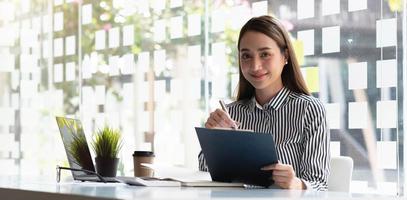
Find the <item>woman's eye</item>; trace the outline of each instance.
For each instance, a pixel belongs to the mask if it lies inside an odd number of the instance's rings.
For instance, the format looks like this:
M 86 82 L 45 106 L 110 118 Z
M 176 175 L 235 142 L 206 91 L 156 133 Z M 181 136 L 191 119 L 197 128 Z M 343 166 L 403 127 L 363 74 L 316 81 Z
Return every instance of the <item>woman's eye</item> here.
M 270 54 L 266 52 L 264 52 L 260 54 L 260 57 L 264 58 L 268 58 L 266 57 L 270 56 Z
M 250 55 L 246 54 L 242 54 L 241 57 L 242 60 L 246 60 L 250 58 Z

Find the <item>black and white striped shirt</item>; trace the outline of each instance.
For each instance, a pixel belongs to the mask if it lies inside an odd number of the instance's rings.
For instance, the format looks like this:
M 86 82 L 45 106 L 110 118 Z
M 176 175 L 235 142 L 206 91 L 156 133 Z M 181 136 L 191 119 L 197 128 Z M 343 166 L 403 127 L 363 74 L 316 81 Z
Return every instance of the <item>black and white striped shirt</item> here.
M 308 95 L 296 93 L 284 87 L 267 103 L 261 107 L 254 98 L 250 99 L 237 101 L 227 105 L 229 113 L 232 119 L 240 123 L 239 129 L 249 129 L 257 132 L 268 133 L 272 134 L 276 144 L 276 149 L 279 161 L 284 164 L 291 164 L 297 176 L 304 181 L 308 189 L 323 190 L 327 190 L 327 180 L 330 168 L 329 163 L 330 159 L 329 136 L 326 120 L 326 112 L 324 106 L 318 99 Z M 203 171 L 207 171 L 207 166 L 202 151 L 198 156 L 199 162 L 199 169 Z

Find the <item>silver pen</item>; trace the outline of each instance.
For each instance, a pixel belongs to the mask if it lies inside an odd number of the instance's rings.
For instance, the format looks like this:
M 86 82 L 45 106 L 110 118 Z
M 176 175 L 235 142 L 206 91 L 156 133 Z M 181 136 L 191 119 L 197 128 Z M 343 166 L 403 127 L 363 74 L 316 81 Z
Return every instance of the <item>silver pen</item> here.
M 230 117 L 229 113 L 223 100 L 219 100 L 219 102 L 223 111 L 225 111 L 229 117 Z M 234 126 L 233 124 L 232 129 L 237 129 L 237 126 L 235 122 L 234 121 Z

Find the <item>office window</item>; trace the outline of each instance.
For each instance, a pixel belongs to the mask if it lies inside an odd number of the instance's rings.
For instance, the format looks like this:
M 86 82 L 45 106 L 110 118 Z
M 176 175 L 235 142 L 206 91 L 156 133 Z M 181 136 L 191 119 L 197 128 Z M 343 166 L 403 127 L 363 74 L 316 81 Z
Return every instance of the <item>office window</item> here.
M 380 192 L 395 195 L 403 190 L 404 156 L 404 90 L 403 75 L 406 68 L 404 39 L 406 6 L 404 1 L 352 0 L 319 1 L 309 0 L 273 1 L 269 0 L 217 1 L 150 0 L 134 1 L 69 1 L 55 0 L 18 3 L 7 1 L 0 2 L 0 36 L 0 169 L 3 174 L 34 174 L 40 176 L 53 176 L 48 173 L 54 170 L 56 164 L 68 165 L 54 116 L 80 117 L 89 140 L 94 131 L 106 123 L 122 130 L 125 141 L 120 157 L 119 175 L 132 175 L 133 166 L 131 154 L 135 150 L 155 150 L 157 162 L 197 169 L 197 155 L 200 149 L 194 130 L 194 126 L 203 126 L 210 111 L 217 108 L 219 99 L 233 102 L 238 81 L 237 40 L 240 28 L 250 17 L 268 14 L 279 17 L 290 33 L 304 77 L 313 96 L 318 97 L 326 105 L 332 156 L 351 156 L 355 163 L 351 192 Z

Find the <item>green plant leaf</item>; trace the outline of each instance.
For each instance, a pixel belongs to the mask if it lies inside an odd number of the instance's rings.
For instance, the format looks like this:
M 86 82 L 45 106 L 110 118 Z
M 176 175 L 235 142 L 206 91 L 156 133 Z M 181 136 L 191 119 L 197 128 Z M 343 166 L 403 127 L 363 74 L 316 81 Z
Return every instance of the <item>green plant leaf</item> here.
M 122 146 L 122 138 L 120 130 L 111 128 L 106 125 L 105 125 L 103 129 L 98 129 L 98 130 L 94 136 L 92 143 L 92 147 L 96 155 L 96 157 L 113 158 L 117 158 L 119 152 Z

